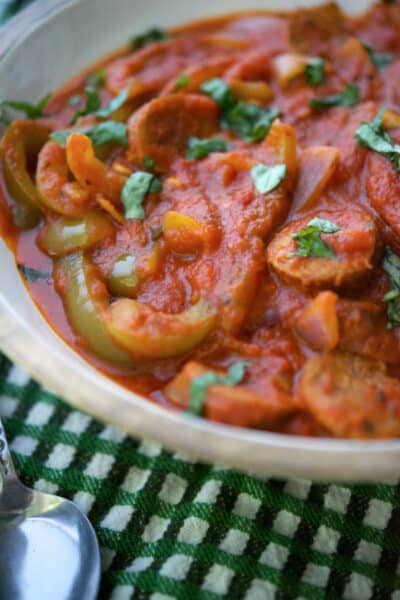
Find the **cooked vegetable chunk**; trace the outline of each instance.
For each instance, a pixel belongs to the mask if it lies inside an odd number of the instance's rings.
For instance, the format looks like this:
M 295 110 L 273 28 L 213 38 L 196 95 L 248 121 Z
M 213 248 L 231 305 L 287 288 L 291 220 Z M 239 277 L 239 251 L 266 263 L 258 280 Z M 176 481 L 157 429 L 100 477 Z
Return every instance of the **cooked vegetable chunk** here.
M 85 189 L 77 182 L 70 179 L 68 168 L 66 150 L 55 141 L 49 141 L 44 146 L 39 155 L 36 176 L 36 183 L 41 204 L 59 214 L 69 217 L 77 217 L 83 215 L 87 210 L 90 204 L 90 196 L 89 191 Z
M 106 238 L 113 235 L 115 230 L 109 219 L 101 212 L 97 210 L 91 210 L 82 217 L 78 218 L 59 217 L 46 224 L 39 234 L 38 242 L 42 249 L 50 256 L 61 256 L 84 249 L 87 250 Z
M 13 217 L 15 225 L 22 229 L 28 229 L 36 225 L 40 218 L 40 202 L 39 195 L 27 166 L 35 160 L 40 150 L 45 143 L 51 130 L 50 126 L 40 122 L 21 120 L 16 120 L 8 128 L 1 142 L 1 149 L 3 160 L 4 174 L 7 188 L 15 203 L 13 207 Z
M 296 209 L 309 209 L 313 207 L 319 199 L 324 190 L 331 179 L 339 162 L 340 154 L 337 148 L 333 148 L 328 146 L 314 146 L 304 149 L 301 156 L 299 171 L 299 178 L 296 187 L 293 204 Z
M 102 282 L 96 269 L 82 252 L 58 259 L 55 266 L 55 278 L 57 287 L 64 301 L 67 314 L 74 331 L 80 336 L 83 347 L 87 346 L 98 356 L 114 364 L 125 366 L 132 366 L 133 362 L 127 353 L 115 345 L 103 322 L 102 312 L 106 309 L 109 301 L 108 294 L 105 286 Z
M 68 138 L 66 148 L 66 153 L 68 166 L 76 180 L 82 187 L 92 193 L 102 193 L 109 199 L 117 203 L 119 202 L 122 189 L 126 181 L 124 177 L 114 172 L 95 156 L 92 141 L 87 137 L 80 133 L 72 133 Z
M 216 312 L 210 304 L 202 300 L 185 312 L 178 314 L 168 314 L 155 311 L 143 304 L 134 300 L 122 299 L 113 303 L 104 315 L 105 324 L 109 333 L 115 341 L 119 345 L 137 359 L 151 359 L 166 358 L 180 355 L 191 350 L 204 341 L 211 332 L 216 322 Z
M 311 348 L 317 351 L 321 352 L 333 350 L 337 345 L 339 341 L 339 324 L 336 311 L 337 299 L 337 295 L 329 291 L 318 293 L 316 297 L 304 311 L 296 322 L 295 329 L 299 336 L 306 341 Z

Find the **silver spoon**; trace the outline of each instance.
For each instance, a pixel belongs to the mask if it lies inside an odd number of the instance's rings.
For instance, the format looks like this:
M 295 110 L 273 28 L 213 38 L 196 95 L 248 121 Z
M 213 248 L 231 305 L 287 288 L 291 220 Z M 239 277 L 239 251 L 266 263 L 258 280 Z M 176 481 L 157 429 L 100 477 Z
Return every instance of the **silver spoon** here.
M 46 494 L 27 488 L 19 481 L 12 462 L 3 427 L 0 420 L 0 600 L 94 600 L 97 595 L 100 576 L 100 560 L 98 543 L 93 529 L 88 520 L 73 503 L 57 496 Z

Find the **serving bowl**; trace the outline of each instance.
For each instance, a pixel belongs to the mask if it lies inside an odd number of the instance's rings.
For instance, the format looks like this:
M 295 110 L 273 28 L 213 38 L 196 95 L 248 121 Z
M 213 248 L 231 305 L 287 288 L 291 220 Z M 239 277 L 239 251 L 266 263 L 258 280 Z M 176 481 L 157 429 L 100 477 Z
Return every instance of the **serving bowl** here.
M 400 440 L 376 441 L 357 441 L 305 438 L 230 427 L 165 409 L 111 381 L 86 362 L 65 344 L 49 326 L 30 298 L 20 278 L 12 254 L 0 239 L 0 349 L 41 383 L 76 407 L 102 420 L 116 425 L 135 435 L 156 440 L 169 449 L 184 453 L 198 459 L 243 469 L 262 476 L 303 477 L 321 480 L 360 481 L 380 481 L 395 480 L 400 477 Z M 56 89 L 75 74 L 109 52 L 119 47 L 131 36 L 152 26 L 168 27 L 210 15 L 249 9 L 247 0 L 171 0 L 167 3 L 161 0 L 38 0 L 9 23 L 0 33 L 0 97 L 35 101 L 47 91 Z M 282 9 L 280 0 L 252 0 L 252 8 Z M 345 10 L 355 12 L 366 9 L 368 1 L 340 2 Z M 299 5 L 316 5 L 319 1 L 286 1 L 285 8 L 289 10 Z

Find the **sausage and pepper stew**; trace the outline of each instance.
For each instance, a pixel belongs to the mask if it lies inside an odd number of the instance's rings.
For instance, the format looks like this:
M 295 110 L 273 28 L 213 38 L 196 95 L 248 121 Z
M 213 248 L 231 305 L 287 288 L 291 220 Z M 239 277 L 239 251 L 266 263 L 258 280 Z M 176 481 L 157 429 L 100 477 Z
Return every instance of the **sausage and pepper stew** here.
M 400 434 L 400 6 L 392 2 L 375 3 L 366 14 L 348 17 L 333 3 L 289 13 L 246 12 L 197 22 L 168 31 L 153 29 L 133 38 L 128 45 L 36 104 L 8 99 L 0 104 L 5 131 L 1 142 L 0 215 L 1 233 L 12 250 L 31 296 L 51 326 L 81 355 L 117 382 L 169 408 L 186 411 L 222 423 L 289 434 L 346 438 L 399 438 Z

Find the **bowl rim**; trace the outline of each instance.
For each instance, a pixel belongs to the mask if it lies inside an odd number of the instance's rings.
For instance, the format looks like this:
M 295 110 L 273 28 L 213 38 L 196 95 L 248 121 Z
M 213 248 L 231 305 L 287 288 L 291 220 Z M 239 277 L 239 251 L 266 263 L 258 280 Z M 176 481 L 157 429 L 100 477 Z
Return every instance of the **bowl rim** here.
M 380 440 L 354 440 L 304 437 L 229 426 L 168 409 L 150 401 L 145 397 L 129 391 L 94 369 L 77 369 L 68 355 L 55 348 L 49 349 L 39 333 L 15 311 L 3 293 L 0 285 L 0 349 L 43 385 L 62 397 L 72 405 L 103 421 L 110 422 L 134 435 L 154 439 L 167 448 L 191 455 L 196 459 L 225 464 L 226 458 L 230 467 L 248 470 L 263 475 L 267 473 L 277 476 L 296 476 L 347 481 L 371 481 L 399 479 L 400 473 L 400 439 Z M 0 62 L 19 42 L 22 33 L 25 39 L 39 25 L 86 0 L 36 0 L 34 4 L 30 5 L 0 28 Z M 99 389 L 119 403 L 120 412 L 96 400 Z M 83 384 L 78 393 L 72 389 L 66 373 Z M 130 410 L 134 421 L 125 421 Z M 203 442 L 203 446 L 195 443 L 195 438 Z M 284 454 L 281 465 L 279 461 L 280 453 Z M 57 332 L 47 325 L 60 340 Z M 319 459 L 321 465 L 314 464 Z M 269 453 L 268 457 L 259 455 Z

